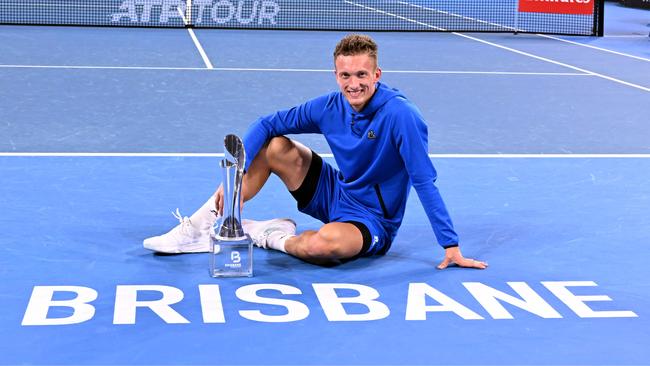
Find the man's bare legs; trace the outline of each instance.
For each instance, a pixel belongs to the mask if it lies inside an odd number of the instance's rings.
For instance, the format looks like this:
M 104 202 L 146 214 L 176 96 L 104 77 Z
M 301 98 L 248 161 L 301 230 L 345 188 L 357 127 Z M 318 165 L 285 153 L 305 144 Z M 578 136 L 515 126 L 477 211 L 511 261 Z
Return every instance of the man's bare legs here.
M 284 137 L 277 137 L 270 140 L 268 144 L 260 150 L 244 176 L 242 190 L 243 201 L 247 201 L 255 196 L 265 184 L 271 173 L 276 174 L 284 183 L 288 190 L 295 191 L 301 186 L 308 172 L 312 157 L 310 149 L 299 143 Z M 353 257 L 361 251 L 363 244 L 363 237 L 358 228 L 348 223 L 333 222 L 324 225 L 317 231 L 312 230 L 303 232 L 286 240 L 285 250 L 290 254 L 308 262 L 321 265 L 330 265 L 339 263 L 343 259 Z M 221 188 L 216 192 L 216 206 L 221 213 L 223 209 L 223 192 Z
M 304 231 L 300 235 L 289 238 L 286 242 L 285 247 L 288 253 L 304 260 L 308 262 L 320 265 L 334 265 L 339 263 L 343 259 L 350 258 L 356 255 L 361 251 L 363 244 L 363 238 L 361 233 L 357 227 L 349 223 L 334 222 L 323 225 L 318 231 Z

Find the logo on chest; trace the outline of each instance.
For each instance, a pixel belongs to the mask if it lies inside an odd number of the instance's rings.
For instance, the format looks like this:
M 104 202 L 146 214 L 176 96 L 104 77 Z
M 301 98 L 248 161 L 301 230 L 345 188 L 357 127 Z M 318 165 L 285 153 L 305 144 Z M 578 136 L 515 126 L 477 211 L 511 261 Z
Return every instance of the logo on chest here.
M 377 138 L 377 136 L 373 130 L 369 130 L 367 134 L 367 138 L 373 140 Z

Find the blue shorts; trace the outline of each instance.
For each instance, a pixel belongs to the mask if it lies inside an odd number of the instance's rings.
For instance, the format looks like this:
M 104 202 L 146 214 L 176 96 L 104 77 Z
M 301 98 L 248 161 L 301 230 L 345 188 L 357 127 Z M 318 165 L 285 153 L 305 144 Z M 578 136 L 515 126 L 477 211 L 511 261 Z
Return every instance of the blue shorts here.
M 340 172 L 329 164 L 323 161 L 319 155 L 312 151 L 312 160 L 307 175 L 299 188 L 291 193 L 297 201 L 299 211 L 309 215 L 325 223 L 336 222 L 341 222 L 353 224 L 360 230 L 363 238 L 363 248 L 357 256 L 370 256 L 376 254 L 385 254 L 390 247 L 392 237 L 382 223 L 382 220 L 369 210 L 357 202 L 344 191 L 337 178 Z

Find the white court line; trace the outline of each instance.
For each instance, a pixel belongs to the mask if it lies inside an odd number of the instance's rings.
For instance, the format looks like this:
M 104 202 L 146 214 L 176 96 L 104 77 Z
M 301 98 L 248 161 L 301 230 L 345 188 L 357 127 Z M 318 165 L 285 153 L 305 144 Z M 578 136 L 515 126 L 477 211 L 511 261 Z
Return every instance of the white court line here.
M 109 152 L 0 152 L 0 157 L 225 157 L 224 153 L 144 153 L 122 152 L 117 152 L 113 153 Z
M 457 32 L 451 32 L 451 34 L 502 49 L 522 55 L 550 63 L 568 68 L 595 76 L 624 85 L 645 91 L 650 93 L 650 88 L 628 82 L 605 75 L 564 63 L 540 56 L 536 55 L 492 42 Z M 382 14 L 433 29 L 441 31 L 447 31 L 446 29 L 395 14 L 371 7 L 353 2 L 354 1 L 344 0 L 344 2 L 353 5 Z
M 119 70 L 161 70 L 184 71 L 231 71 L 254 72 L 303 72 L 326 73 L 332 73 L 334 69 L 314 69 L 264 68 L 213 68 L 209 69 L 205 68 L 187 67 L 163 67 L 129 66 L 96 66 L 54 65 L 4 65 L 0 64 L 0 68 L 33 68 L 56 69 L 96 69 Z M 507 71 L 473 71 L 451 70 L 382 70 L 383 73 L 410 74 L 466 74 L 489 75 L 520 75 L 543 76 L 594 76 L 586 73 L 554 72 L 529 72 Z
M 642 35 L 638 34 L 640 35 L 604 35 L 603 38 L 641 38 L 639 37 L 647 38 L 650 36 L 648 35 Z
M 537 34 L 537 36 L 552 39 L 563 42 L 593 49 L 614 54 L 631 58 L 643 61 L 650 62 L 650 59 L 633 55 L 612 50 L 587 44 L 585 44 L 556 37 L 548 35 L 542 34 Z
M 398 3 L 418 8 L 459 18 L 493 26 L 510 30 L 514 32 L 528 32 L 524 29 L 512 27 L 475 18 L 468 17 L 457 14 L 444 11 L 406 2 L 404 1 L 397 0 Z M 549 35 L 536 33 L 536 36 L 547 38 L 580 46 L 598 50 L 643 61 L 650 62 L 650 59 L 628 54 L 604 48 L 572 41 Z M 648 36 L 640 36 L 644 38 Z M 629 37 L 628 35 L 623 37 Z M 638 35 L 633 37 L 639 37 Z
M 587 73 L 575 73 L 543 72 L 518 72 L 496 71 L 446 71 L 424 70 L 420 71 L 416 70 L 382 70 L 383 73 L 393 73 L 416 74 L 471 74 L 494 75 L 520 75 L 543 76 L 594 76 Z
M 457 158 L 461 159 L 466 158 L 477 159 L 481 159 L 485 158 L 490 159 L 565 159 L 595 159 L 610 158 L 623 159 L 630 158 L 634 159 L 639 158 L 650 158 L 650 154 L 569 154 L 545 154 L 540 154 L 429 154 L 429 158 Z
M 95 69 L 102 70 L 104 69 L 109 70 L 169 70 L 176 71 L 174 70 L 197 71 L 205 71 L 209 69 L 201 67 L 167 67 L 145 66 L 96 66 L 74 65 L 26 65 L 2 64 L 0 68 L 32 68 L 55 69 L 87 69 L 91 70 Z
M 187 28 L 188 31 L 191 37 L 201 56 L 205 64 L 207 69 L 213 69 L 213 66 L 208 57 L 194 33 L 192 28 Z
M 550 76 L 591 76 L 590 74 L 584 73 L 569 73 L 547 72 L 529 72 L 507 71 L 473 71 L 451 70 L 388 70 L 382 69 L 383 73 L 416 74 L 471 74 L 494 75 L 527 75 Z M 290 69 L 286 68 L 282 69 L 264 68 L 215 68 L 216 71 L 252 71 L 275 72 L 320 72 L 333 73 L 334 69 Z
M 468 17 L 462 15 L 436 9 L 431 8 L 424 6 L 410 3 L 403 1 L 397 0 L 397 3 L 403 4 L 437 13 L 438 13 L 454 17 L 472 21 L 497 27 L 501 28 L 508 29 L 514 32 L 519 31 L 524 31 L 524 30 L 495 23 L 487 21 L 474 18 Z
M 539 56 L 495 43 L 487 41 L 474 37 L 454 32 L 456 35 L 479 42 L 486 44 L 512 52 L 533 58 L 550 63 L 565 67 L 585 73 L 624 85 L 648 92 L 650 92 L 650 88 L 628 82 L 602 74 L 568 64 L 564 63 L 540 56 Z
M 449 159 L 462 159 L 466 158 L 473 159 L 574 159 L 600 159 L 604 158 L 625 159 L 650 158 L 650 154 L 635 154 L 633 153 L 625 154 L 527 154 L 452 154 L 436 153 L 438 154 L 427 154 L 431 158 Z M 86 152 L 0 152 L 0 157 L 166 157 L 224 157 L 224 153 L 142 153 L 124 152 L 120 153 L 100 152 L 98 153 Z M 333 153 L 318 153 L 321 157 L 328 158 L 333 158 Z
M 187 28 L 187 29 L 194 44 L 202 58 L 205 65 L 207 69 L 213 69 L 213 66 L 203 48 L 195 34 L 192 28 Z M 183 21 L 187 27 L 188 23 L 182 11 L 181 10 L 180 6 L 177 6 L 177 10 L 179 13 Z

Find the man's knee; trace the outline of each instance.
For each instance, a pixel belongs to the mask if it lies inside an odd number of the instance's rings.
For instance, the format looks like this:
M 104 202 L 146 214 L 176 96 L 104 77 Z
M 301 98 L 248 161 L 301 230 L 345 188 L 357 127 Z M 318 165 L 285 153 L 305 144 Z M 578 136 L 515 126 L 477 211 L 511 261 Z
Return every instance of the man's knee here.
M 293 144 L 291 140 L 284 136 L 278 136 L 270 139 L 266 146 L 266 150 L 267 156 L 272 156 L 281 155 L 285 153 L 291 149 Z
M 266 146 L 266 157 L 270 164 L 284 164 L 284 165 L 293 163 L 295 164 L 302 163 L 301 155 L 298 151 L 295 143 L 291 140 L 283 136 L 279 136 L 271 139 Z
M 265 148 L 265 153 L 266 161 L 270 170 L 281 178 L 291 191 L 298 188 L 307 173 L 311 159 L 311 150 L 300 144 L 283 136 L 279 136 L 271 139 Z
M 336 228 L 330 225 L 324 225 L 316 234 L 311 236 L 308 240 L 307 251 L 308 255 L 313 258 L 329 259 L 334 260 L 349 258 L 357 254 L 359 250 L 353 242 L 352 244 L 350 238 L 346 238 L 342 232 Z

